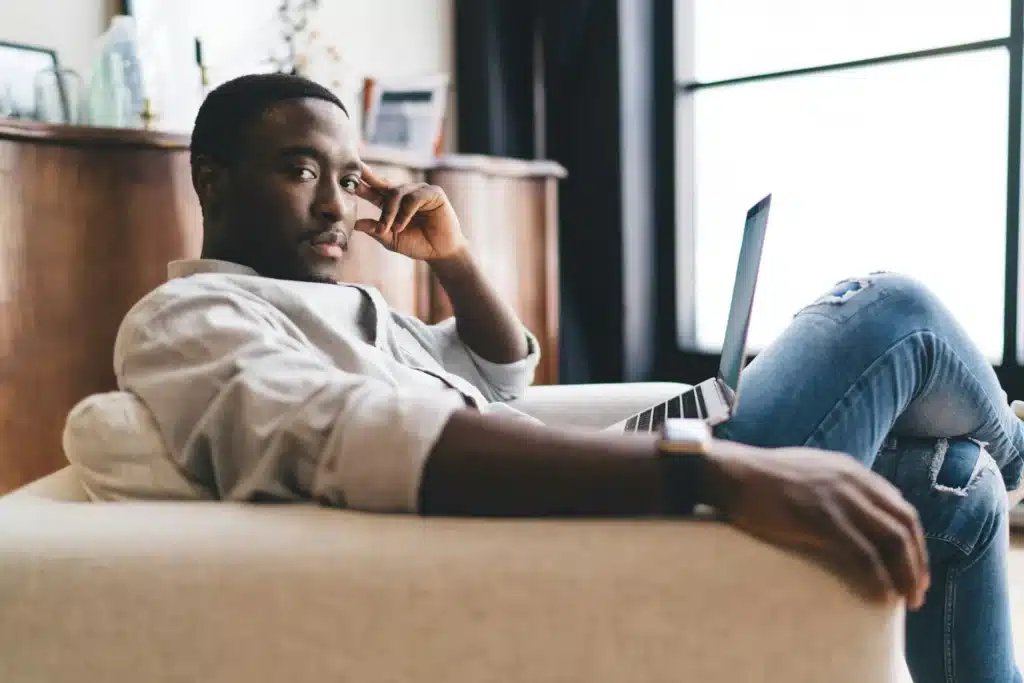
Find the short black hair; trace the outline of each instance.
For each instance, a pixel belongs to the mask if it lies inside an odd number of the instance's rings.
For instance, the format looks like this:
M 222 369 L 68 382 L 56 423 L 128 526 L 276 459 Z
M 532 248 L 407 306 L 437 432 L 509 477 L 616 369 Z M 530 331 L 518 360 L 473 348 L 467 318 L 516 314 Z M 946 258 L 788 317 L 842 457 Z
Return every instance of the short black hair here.
M 200 106 L 193 129 L 190 148 L 193 168 L 200 157 L 206 157 L 220 165 L 230 165 L 237 157 L 241 137 L 247 126 L 257 120 L 269 106 L 281 101 L 305 98 L 321 99 L 336 104 L 348 117 L 348 111 L 338 97 L 324 86 L 303 77 L 286 74 L 277 73 L 245 75 L 226 82 L 211 91 Z

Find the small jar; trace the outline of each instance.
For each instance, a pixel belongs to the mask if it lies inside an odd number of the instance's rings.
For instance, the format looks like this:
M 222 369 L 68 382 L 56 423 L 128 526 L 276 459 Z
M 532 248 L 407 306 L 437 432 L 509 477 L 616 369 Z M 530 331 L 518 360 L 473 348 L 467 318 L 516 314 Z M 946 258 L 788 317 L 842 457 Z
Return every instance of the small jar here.
M 80 75 L 72 69 L 67 68 L 44 69 L 35 76 L 34 86 L 36 117 L 39 121 L 58 124 L 75 124 L 82 123 L 83 100 L 85 92 L 84 82 Z

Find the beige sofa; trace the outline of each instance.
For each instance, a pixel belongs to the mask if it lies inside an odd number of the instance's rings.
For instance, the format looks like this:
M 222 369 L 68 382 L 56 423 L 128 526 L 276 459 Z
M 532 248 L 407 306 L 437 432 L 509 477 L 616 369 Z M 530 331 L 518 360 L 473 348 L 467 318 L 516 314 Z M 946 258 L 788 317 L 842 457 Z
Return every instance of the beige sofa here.
M 864 604 L 831 575 L 809 562 L 746 537 L 715 521 L 430 519 L 365 514 L 306 505 L 266 506 L 192 502 L 90 503 L 73 469 L 67 468 L 0 500 L 0 681 L 15 683 L 146 682 L 261 683 L 343 681 L 406 683 L 620 683 L 675 682 L 886 683 L 902 677 L 902 609 Z M 592 426 L 608 424 L 679 389 L 675 384 L 534 388 L 519 405 L 548 422 Z

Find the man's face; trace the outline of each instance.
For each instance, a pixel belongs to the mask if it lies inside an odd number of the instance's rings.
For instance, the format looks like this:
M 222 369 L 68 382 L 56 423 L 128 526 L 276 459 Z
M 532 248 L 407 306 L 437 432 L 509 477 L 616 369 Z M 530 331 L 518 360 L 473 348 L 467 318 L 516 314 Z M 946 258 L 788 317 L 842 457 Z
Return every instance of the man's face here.
M 354 228 L 358 199 L 354 193 L 360 182 L 361 170 L 354 127 L 343 111 L 333 103 L 319 99 L 307 98 L 275 103 L 246 131 L 237 161 L 226 173 L 222 196 L 216 198 L 223 239 L 239 242 L 232 245 L 221 245 L 222 249 L 266 276 L 302 280 L 333 280 Z

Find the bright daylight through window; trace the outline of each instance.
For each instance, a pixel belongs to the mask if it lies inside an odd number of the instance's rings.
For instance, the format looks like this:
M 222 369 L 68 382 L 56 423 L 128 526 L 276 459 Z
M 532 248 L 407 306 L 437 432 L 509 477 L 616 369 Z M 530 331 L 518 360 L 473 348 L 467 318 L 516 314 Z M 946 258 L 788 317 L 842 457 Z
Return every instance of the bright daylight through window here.
M 774 196 L 750 336 L 752 351 L 762 348 L 787 325 L 793 314 L 840 279 L 881 270 L 900 271 L 921 279 L 943 299 L 992 361 L 1002 360 L 1004 345 L 1008 167 L 1018 159 L 1008 161 L 1011 64 L 1009 0 L 678 0 L 676 30 L 677 126 L 679 334 L 684 350 L 714 352 L 720 351 L 745 210 L 768 191 Z

